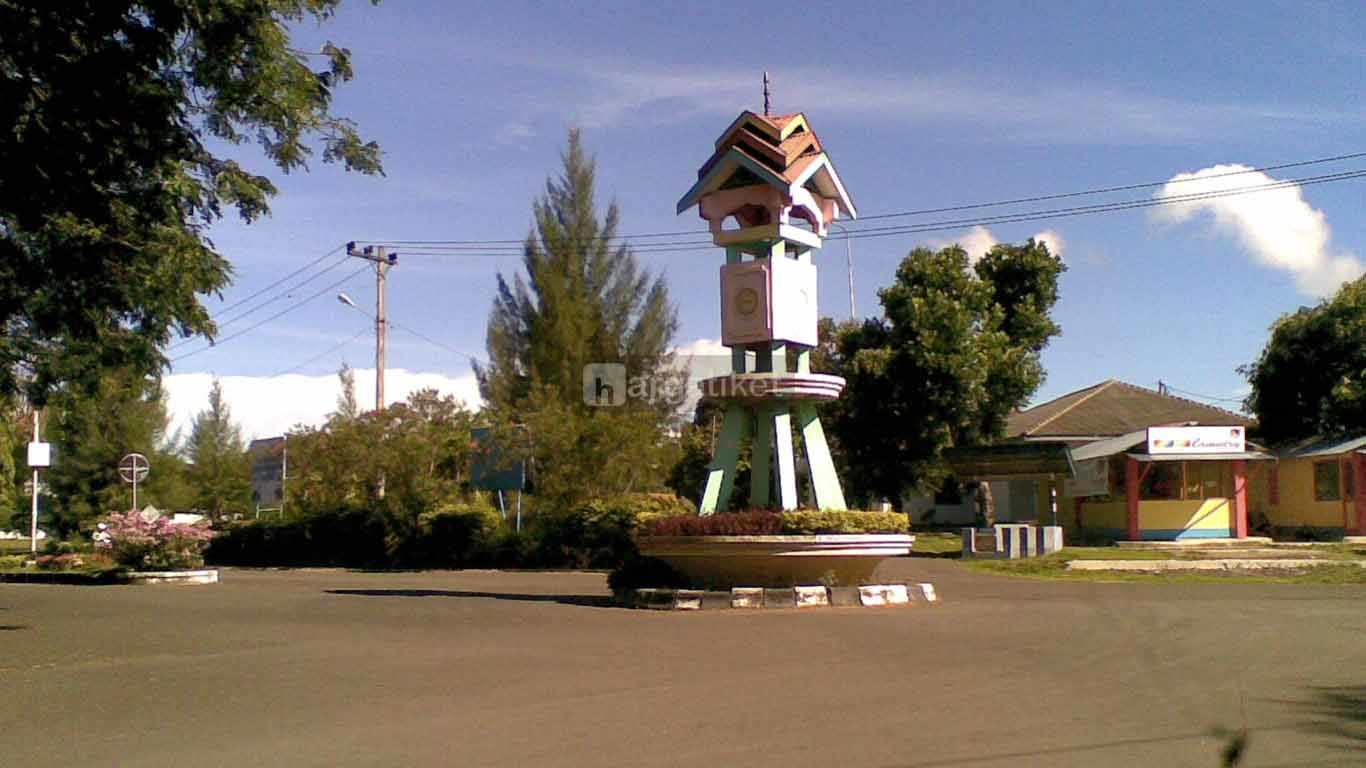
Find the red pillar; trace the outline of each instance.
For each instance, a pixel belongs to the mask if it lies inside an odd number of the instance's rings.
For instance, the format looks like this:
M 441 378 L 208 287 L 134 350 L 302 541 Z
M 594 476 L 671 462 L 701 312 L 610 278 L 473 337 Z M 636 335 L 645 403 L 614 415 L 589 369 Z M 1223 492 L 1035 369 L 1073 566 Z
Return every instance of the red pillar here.
M 1355 474 L 1354 493 L 1353 501 L 1355 521 L 1355 534 L 1360 535 L 1366 535 L 1366 455 L 1358 454 L 1353 454 L 1353 466 Z
M 1242 539 L 1248 536 L 1247 466 L 1245 460 L 1232 461 L 1234 498 L 1233 502 L 1233 513 L 1231 523 L 1231 532 L 1234 538 Z
M 1127 539 L 1131 541 L 1140 540 L 1139 513 L 1139 507 L 1140 495 L 1139 491 L 1140 479 L 1140 471 L 1139 462 L 1131 457 L 1126 457 L 1126 476 L 1125 480 L 1127 509 Z

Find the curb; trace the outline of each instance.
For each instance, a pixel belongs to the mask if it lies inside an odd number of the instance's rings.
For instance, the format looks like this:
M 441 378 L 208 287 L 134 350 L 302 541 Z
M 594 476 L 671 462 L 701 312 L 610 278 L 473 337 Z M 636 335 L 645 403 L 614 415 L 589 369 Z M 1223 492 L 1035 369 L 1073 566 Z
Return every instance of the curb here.
M 0 583 L 50 584 L 65 585 L 129 585 L 170 583 L 175 584 L 212 584 L 219 582 L 219 570 L 207 569 L 188 571 L 136 572 L 110 571 L 94 573 L 33 570 L 0 572 Z
M 1069 571 L 1159 572 L 1186 571 L 1294 570 L 1319 567 L 1346 565 L 1355 565 L 1366 568 L 1366 561 L 1355 560 L 1301 559 L 1282 558 L 1278 559 L 1224 559 L 1202 560 L 1069 560 L 1064 568 Z
M 713 591 L 659 588 L 636 589 L 630 607 L 658 610 L 693 611 L 708 610 L 804 609 L 839 607 L 883 607 L 908 606 L 919 603 L 931 604 L 940 601 L 932 583 L 895 583 L 849 587 L 800 586 L 785 588 L 737 587 L 727 591 L 721 590 Z

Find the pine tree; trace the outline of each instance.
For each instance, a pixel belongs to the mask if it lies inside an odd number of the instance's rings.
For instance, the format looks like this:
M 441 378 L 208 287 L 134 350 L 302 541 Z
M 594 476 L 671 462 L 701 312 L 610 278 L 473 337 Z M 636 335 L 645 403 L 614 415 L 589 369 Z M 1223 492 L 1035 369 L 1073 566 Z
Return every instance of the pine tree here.
M 139 483 L 138 506 L 152 504 L 162 508 L 173 503 L 165 493 L 165 484 L 177 477 L 177 458 L 164 452 L 168 419 L 160 381 L 127 368 L 104 370 L 93 393 L 70 387 L 57 391 L 44 411 L 43 426 L 44 438 L 54 444 L 54 462 L 46 477 L 46 509 L 40 512 L 40 525 L 46 530 L 64 535 L 75 531 L 111 510 L 130 508 L 130 488 L 118 477 L 117 464 L 124 455 L 134 452 L 145 454 L 151 464 L 151 473 L 145 484 Z
M 560 177 L 547 180 L 545 195 L 533 205 L 535 227 L 524 242 L 523 274 L 516 275 L 511 286 L 500 272 L 498 290 L 487 331 L 488 366 L 475 367 L 484 399 L 496 407 L 515 406 L 525 401 L 535 386 L 547 387 L 566 400 L 581 401 L 583 367 L 592 362 L 623 362 L 633 377 L 667 376 L 671 365 L 670 345 L 677 328 L 676 312 L 662 277 L 641 269 L 628 245 L 616 240 L 620 212 L 614 202 L 600 221 L 595 206 L 595 163 L 584 151 L 579 130 L 570 130 Z
M 516 274 L 511 284 L 499 273 L 497 295 L 489 318 L 486 344 L 490 363 L 475 368 L 489 415 L 505 424 L 520 424 L 535 437 L 529 441 L 507 440 L 526 443 L 537 495 L 551 504 L 566 504 L 586 497 L 660 488 L 667 470 L 662 455 L 665 433 L 684 395 L 684 380 L 674 367 L 671 346 L 678 323 L 663 277 L 642 269 L 630 248 L 616 237 L 620 214 L 614 202 L 600 220 L 595 205 L 595 166 L 585 153 L 578 130 L 570 130 L 560 175 L 547 181 L 545 194 L 533 204 L 534 227 L 524 243 L 523 274 Z M 635 388 L 624 405 L 596 409 L 584 403 L 584 368 L 593 363 L 622 363 Z
M 347 364 L 343 363 L 338 372 L 340 391 L 337 401 L 337 410 L 332 414 L 333 419 L 346 420 L 352 420 L 358 417 L 361 412 L 356 398 L 354 370 Z
M 221 520 L 227 515 L 245 511 L 250 495 L 250 467 L 240 428 L 232 422 L 229 408 L 223 397 L 221 383 L 215 379 L 209 394 L 208 408 L 196 415 L 186 449 L 191 465 L 188 472 L 189 482 L 194 489 L 197 508 L 209 514 L 212 519 Z

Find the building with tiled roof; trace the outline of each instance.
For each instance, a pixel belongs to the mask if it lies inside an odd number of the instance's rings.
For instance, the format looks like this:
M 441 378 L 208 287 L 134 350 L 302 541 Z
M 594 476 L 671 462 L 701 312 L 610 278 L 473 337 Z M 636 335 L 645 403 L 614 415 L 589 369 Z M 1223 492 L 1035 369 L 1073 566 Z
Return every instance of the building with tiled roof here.
M 1252 426 L 1253 420 L 1247 416 L 1195 401 L 1162 393 L 1114 379 L 1110 379 L 1011 414 L 1007 421 L 1007 436 L 1018 440 L 1078 442 L 1121 435 L 1160 425 L 1195 424 L 1210 426 Z

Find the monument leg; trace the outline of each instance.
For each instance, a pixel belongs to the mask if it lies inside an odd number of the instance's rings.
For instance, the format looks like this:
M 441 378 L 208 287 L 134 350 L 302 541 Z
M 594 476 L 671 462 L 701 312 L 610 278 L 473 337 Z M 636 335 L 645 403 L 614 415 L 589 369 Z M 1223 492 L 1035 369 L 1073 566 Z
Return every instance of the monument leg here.
M 814 495 L 818 509 L 846 510 L 847 506 L 823 430 L 814 405 L 802 404 L 797 407 L 798 422 L 801 430 L 806 451 Z
M 792 435 L 791 413 L 788 407 L 785 403 L 773 412 L 772 423 L 775 439 L 774 451 L 776 455 L 779 496 L 779 504 L 783 510 L 797 509 L 798 503 Z
M 738 404 L 729 404 L 726 409 L 723 420 L 722 431 L 716 443 L 716 450 L 708 469 L 707 479 L 699 512 L 704 515 L 727 509 L 734 486 L 739 446 L 748 429 L 748 415 L 743 407 Z
M 752 507 L 763 508 L 769 506 L 772 498 L 771 487 L 771 480 L 773 465 L 773 444 L 774 426 L 771 419 L 771 413 L 767 408 L 757 407 L 754 415 L 755 423 L 755 433 L 752 445 L 750 503 Z

